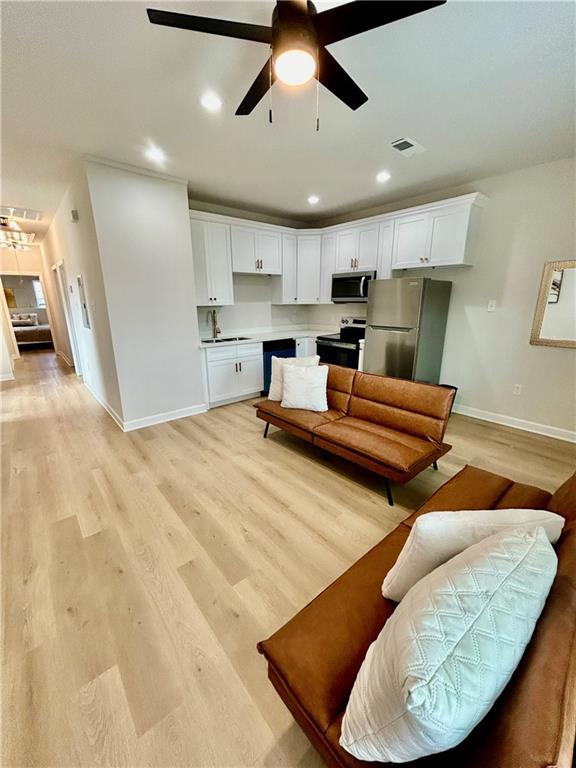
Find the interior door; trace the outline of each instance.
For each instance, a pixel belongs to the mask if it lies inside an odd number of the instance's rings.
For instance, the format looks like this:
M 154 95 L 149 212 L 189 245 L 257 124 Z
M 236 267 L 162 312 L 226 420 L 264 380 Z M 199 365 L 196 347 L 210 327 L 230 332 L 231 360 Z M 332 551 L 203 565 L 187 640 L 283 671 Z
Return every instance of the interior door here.
M 314 304 L 319 302 L 320 296 L 321 247 L 321 235 L 302 235 L 298 237 L 298 277 L 297 281 L 298 287 L 298 303 L 303 304 Z
M 418 330 L 416 329 L 382 329 L 369 327 L 366 332 L 363 368 L 365 372 L 390 376 L 409 380 L 413 380 Z

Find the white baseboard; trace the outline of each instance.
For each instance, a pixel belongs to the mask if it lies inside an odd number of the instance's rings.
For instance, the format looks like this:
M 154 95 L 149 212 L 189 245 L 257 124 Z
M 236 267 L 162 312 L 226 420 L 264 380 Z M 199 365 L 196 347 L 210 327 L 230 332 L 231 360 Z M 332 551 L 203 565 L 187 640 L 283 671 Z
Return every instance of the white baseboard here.
M 10 381 L 15 379 L 14 372 L 10 373 L 0 374 L 0 381 Z
M 206 412 L 208 409 L 206 404 L 202 404 L 197 406 L 193 406 L 168 412 L 160 413 L 147 417 L 125 421 L 122 425 L 123 431 L 127 432 L 162 423 L 180 419 L 200 414 Z
M 495 423 L 517 429 L 530 432 L 565 441 L 576 443 L 576 431 L 566 429 L 538 423 L 470 407 L 462 405 L 454 405 L 453 412 L 481 420 Z
M 60 357 L 70 368 L 74 367 L 73 363 L 70 359 L 64 352 L 57 350 L 56 353 L 57 357 Z
M 105 401 L 101 398 L 99 394 L 84 380 L 84 384 L 90 393 L 94 398 L 108 413 L 120 428 L 124 431 L 123 421 L 113 408 Z
M 128 432 L 166 422 L 200 414 L 205 412 L 209 409 L 206 404 L 198 405 L 172 411 L 155 414 L 148 417 L 124 421 L 108 403 L 103 400 L 97 392 L 85 381 L 84 382 L 87 388 L 96 401 L 106 410 L 123 432 Z

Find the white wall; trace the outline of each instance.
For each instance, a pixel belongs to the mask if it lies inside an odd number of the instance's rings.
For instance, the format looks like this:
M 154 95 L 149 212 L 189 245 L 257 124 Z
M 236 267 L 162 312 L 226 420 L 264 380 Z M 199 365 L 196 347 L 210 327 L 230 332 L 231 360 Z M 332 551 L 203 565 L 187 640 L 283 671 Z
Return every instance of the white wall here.
M 97 162 L 86 162 L 86 169 L 107 303 L 111 334 L 121 395 L 123 420 L 129 427 L 142 420 L 152 421 L 170 415 L 199 411 L 205 406 L 203 388 L 186 183 Z
M 14 378 L 13 369 L 13 364 L 11 346 L 8 336 L 8 331 L 6 319 L 3 312 L 0 321 L 0 381 L 10 380 Z
M 489 199 L 480 223 L 477 262 L 474 267 L 410 271 L 415 274 L 454 281 L 447 330 L 441 380 L 459 387 L 457 406 L 472 415 L 495 414 L 564 430 L 576 431 L 576 350 L 529 345 L 529 340 L 544 262 L 574 259 L 575 231 L 574 160 L 564 160 L 478 181 L 465 187 L 437 193 L 435 199 L 475 190 L 484 193 Z M 490 299 L 496 300 L 496 312 L 487 312 L 487 306 Z M 522 384 L 522 395 L 512 395 L 514 384 Z
M 84 170 L 80 169 L 64 196 L 42 245 L 47 267 L 64 259 L 66 269 L 71 307 L 78 344 L 84 381 L 97 399 L 122 420 L 122 406 L 110 330 L 106 297 L 90 200 Z M 91 328 L 84 328 L 76 279 L 77 275 L 82 275 L 88 300 Z M 74 209 L 79 211 L 78 223 L 72 223 L 70 211 Z M 55 291 L 53 279 L 48 282 L 48 290 Z

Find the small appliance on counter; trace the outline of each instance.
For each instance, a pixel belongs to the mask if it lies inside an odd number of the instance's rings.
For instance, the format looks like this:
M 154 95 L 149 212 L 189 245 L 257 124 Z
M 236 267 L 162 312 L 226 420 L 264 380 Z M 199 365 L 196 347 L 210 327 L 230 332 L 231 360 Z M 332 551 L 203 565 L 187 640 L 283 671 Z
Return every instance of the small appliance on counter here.
M 367 372 L 405 379 L 437 384 L 439 380 L 452 283 L 447 281 L 408 277 L 371 281 L 368 297 L 367 326 L 364 348 L 363 369 Z
M 341 318 L 340 330 L 339 334 L 331 334 L 317 337 L 316 346 L 321 362 L 357 369 L 359 361 L 360 347 L 360 340 L 364 339 L 366 330 L 366 319 L 364 318 L 346 316 Z
M 364 272 L 336 273 L 332 278 L 332 283 L 331 300 L 335 303 L 366 303 L 368 295 L 368 288 L 371 281 L 375 280 L 376 276 L 376 271 L 366 271 Z

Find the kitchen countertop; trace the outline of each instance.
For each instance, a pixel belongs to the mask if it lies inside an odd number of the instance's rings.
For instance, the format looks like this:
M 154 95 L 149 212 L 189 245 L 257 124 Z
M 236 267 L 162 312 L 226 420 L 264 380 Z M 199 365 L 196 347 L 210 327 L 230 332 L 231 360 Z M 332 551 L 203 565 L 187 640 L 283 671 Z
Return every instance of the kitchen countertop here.
M 339 332 L 339 327 L 333 326 L 329 328 L 313 329 L 308 328 L 302 329 L 279 330 L 272 332 L 257 332 L 224 331 L 218 337 L 225 338 L 237 336 L 246 337 L 236 341 L 212 343 L 201 338 L 200 347 L 205 349 L 233 345 L 237 345 L 255 343 L 285 339 L 315 338 L 320 335 L 330 334 Z

